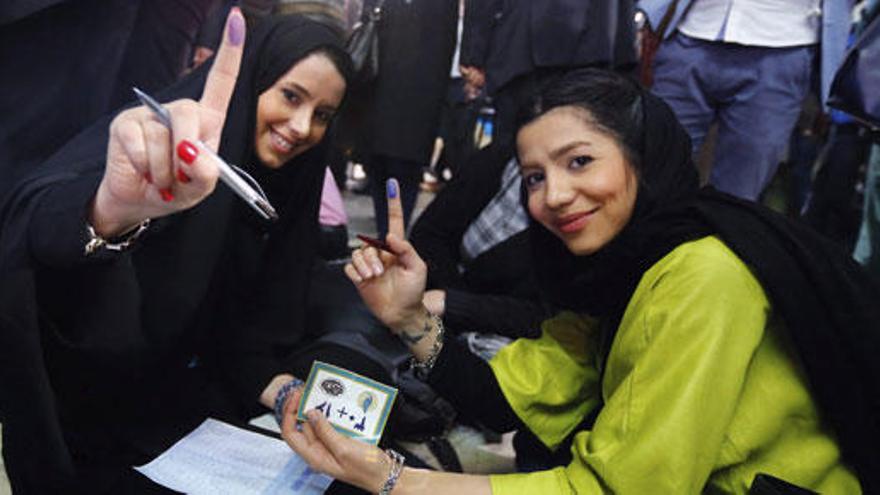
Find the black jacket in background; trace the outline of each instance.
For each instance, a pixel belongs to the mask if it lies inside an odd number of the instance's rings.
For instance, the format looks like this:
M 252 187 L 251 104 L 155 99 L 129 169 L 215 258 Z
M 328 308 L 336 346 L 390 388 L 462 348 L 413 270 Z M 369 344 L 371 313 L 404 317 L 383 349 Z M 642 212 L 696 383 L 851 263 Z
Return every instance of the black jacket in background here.
M 461 55 L 461 64 L 483 68 L 486 72 L 488 93 L 492 95 L 510 81 L 538 69 L 604 65 L 608 67 L 617 67 L 635 63 L 634 40 L 634 6 L 631 0 L 467 0 Z
M 363 122 L 356 131 L 362 133 L 362 147 L 368 152 L 425 164 L 429 162 L 440 123 L 440 111 L 447 91 L 452 57 L 455 49 L 458 6 L 458 0 L 386 0 L 379 28 L 379 73 L 375 80 L 352 98 L 358 105 L 363 104 Z M 374 0 L 366 0 L 363 8 L 366 13 L 374 4 Z

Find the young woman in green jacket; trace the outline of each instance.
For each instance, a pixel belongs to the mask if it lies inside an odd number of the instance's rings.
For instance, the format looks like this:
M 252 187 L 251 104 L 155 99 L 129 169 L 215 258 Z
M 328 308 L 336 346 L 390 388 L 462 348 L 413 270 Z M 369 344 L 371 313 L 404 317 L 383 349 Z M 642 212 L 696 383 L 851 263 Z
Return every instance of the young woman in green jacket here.
M 396 183 L 389 182 L 389 253 L 370 248 L 358 250 L 345 270 L 372 311 L 411 347 L 415 366 L 426 372 L 428 382 L 470 417 L 498 430 L 527 429 L 552 453 L 542 470 L 483 477 L 398 468 L 396 456 L 338 435 L 319 413 L 297 428 L 292 414 L 299 396 L 292 396 L 283 429 L 285 440 L 316 469 L 377 493 L 533 494 L 572 493 L 747 493 L 760 473 L 823 493 L 862 493 L 876 488 L 877 419 L 877 316 L 869 301 L 878 294 L 853 262 L 801 227 L 756 205 L 699 187 L 687 136 L 664 103 L 621 76 L 595 69 L 568 73 L 548 84 L 525 111 L 516 142 L 524 186 L 523 197 L 532 219 L 533 265 L 543 296 L 565 311 L 544 323 L 541 338 L 517 340 L 485 365 L 450 340 L 443 342 L 441 323 L 422 306 L 426 266 L 404 237 Z

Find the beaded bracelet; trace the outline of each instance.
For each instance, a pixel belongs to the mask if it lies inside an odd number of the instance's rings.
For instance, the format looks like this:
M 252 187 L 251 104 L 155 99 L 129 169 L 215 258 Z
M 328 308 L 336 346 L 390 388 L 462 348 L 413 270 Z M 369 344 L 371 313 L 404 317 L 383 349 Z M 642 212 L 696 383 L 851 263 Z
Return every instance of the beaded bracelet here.
M 273 409 L 274 411 L 275 418 L 279 426 L 281 426 L 283 418 L 283 411 L 284 405 L 290 393 L 296 388 L 304 384 L 304 382 L 296 377 L 281 386 L 276 396 Z
M 390 448 L 385 450 L 391 461 L 391 465 L 387 479 L 378 493 L 380 495 L 389 495 L 397 483 L 403 470 L 406 457 Z

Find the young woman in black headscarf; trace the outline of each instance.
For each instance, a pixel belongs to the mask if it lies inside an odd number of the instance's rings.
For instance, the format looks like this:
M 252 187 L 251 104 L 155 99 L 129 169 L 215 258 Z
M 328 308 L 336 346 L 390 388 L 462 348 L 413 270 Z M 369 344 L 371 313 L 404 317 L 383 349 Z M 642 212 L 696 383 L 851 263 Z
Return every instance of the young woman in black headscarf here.
M 541 338 L 516 340 L 486 365 L 443 337 L 442 324 L 422 307 L 426 268 L 396 222 L 388 241 L 393 254 L 359 249 L 346 271 L 376 315 L 411 346 L 417 368 L 428 371 L 427 381 L 464 413 L 500 431 L 527 428 L 554 454 L 542 471 L 484 477 L 394 469 L 359 459 L 382 456 L 335 434 L 321 417 L 312 414 L 300 433 L 285 416 L 283 436 L 313 467 L 369 489 L 397 484 L 393 493 L 672 493 L 744 493 L 763 484 L 791 483 L 825 493 L 872 493 L 879 489 L 876 449 L 880 435 L 877 290 L 849 257 L 805 228 L 759 206 L 699 187 L 687 136 L 665 103 L 623 77 L 595 69 L 568 73 L 549 83 L 525 111 L 516 140 L 524 187 L 523 198 L 531 215 L 532 263 L 543 295 L 566 311 L 543 323 Z M 390 200 L 391 221 L 400 215 L 396 199 Z
M 367 374 L 379 375 L 381 369 L 336 347 L 314 343 L 306 331 L 305 317 L 310 268 L 316 253 L 319 202 L 324 172 L 322 140 L 344 97 L 351 63 L 334 31 L 301 17 L 269 18 L 246 37 L 242 14 L 233 8 L 217 59 L 158 97 L 170 112 L 173 130 L 167 130 L 146 107 L 134 107 L 96 124 L 62 149 L 6 199 L 2 213 L 3 280 L 0 295 L 0 334 L 3 340 L 3 414 L 5 454 L 14 487 L 37 492 L 129 492 L 121 479 L 133 474 L 130 466 L 145 462 L 209 415 L 237 420 L 268 411 L 285 398 L 294 377 L 304 378 L 315 356 Z M 266 222 L 224 184 L 217 184 L 218 170 L 196 143 L 202 141 L 255 178 L 279 213 L 277 222 Z

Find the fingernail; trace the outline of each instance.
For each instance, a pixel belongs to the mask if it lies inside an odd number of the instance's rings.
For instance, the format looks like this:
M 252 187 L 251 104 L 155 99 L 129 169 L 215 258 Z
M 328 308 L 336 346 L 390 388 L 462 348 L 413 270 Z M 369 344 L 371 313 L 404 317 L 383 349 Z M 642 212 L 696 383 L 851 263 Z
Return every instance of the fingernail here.
M 387 194 L 388 198 L 393 199 L 397 197 L 398 193 L 397 184 L 394 179 L 389 179 L 387 182 Z
M 373 269 L 377 276 L 378 275 L 382 275 L 384 268 L 382 264 L 378 263 L 374 264 Z
M 307 417 L 309 421 L 316 421 L 318 418 L 318 414 L 319 414 L 316 410 L 312 410 L 307 412 Z
M 238 7 L 233 7 L 228 26 L 228 40 L 232 46 L 237 46 L 241 45 L 244 39 L 245 31 L 244 20 Z
M 164 202 L 170 202 L 174 200 L 174 197 L 170 190 L 171 189 L 162 189 L 159 191 L 162 198 Z
M 152 177 L 150 172 L 146 172 L 144 175 L 145 180 L 149 183 L 152 184 L 153 182 Z
M 187 140 L 182 140 L 177 147 L 177 153 L 180 159 L 186 163 L 186 164 L 191 165 L 195 161 L 198 156 L 199 152 L 197 147 L 193 144 Z
M 177 177 L 179 182 L 186 184 L 190 182 L 191 178 L 184 173 L 181 169 L 177 169 Z

